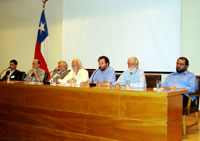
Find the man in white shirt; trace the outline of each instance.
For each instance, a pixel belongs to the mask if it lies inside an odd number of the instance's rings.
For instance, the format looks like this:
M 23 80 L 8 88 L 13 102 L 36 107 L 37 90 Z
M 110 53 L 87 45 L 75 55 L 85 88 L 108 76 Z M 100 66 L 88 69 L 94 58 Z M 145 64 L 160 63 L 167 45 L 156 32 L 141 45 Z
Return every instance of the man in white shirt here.
M 69 73 L 63 80 L 64 81 L 58 81 L 62 83 L 62 82 L 66 82 L 71 84 L 72 83 L 81 84 L 79 85 L 84 85 L 87 80 L 88 82 L 89 77 L 88 75 L 88 71 L 84 69 L 80 60 L 78 59 L 73 59 L 72 62 L 72 69 Z
M 128 70 L 122 73 L 117 81 L 114 85 L 115 87 L 119 87 L 121 85 L 125 85 L 130 84 L 130 87 L 137 88 L 145 88 L 146 86 L 146 81 L 145 77 L 144 72 L 143 70 L 139 68 L 139 62 L 137 58 L 135 57 L 130 57 L 128 60 L 127 65 L 128 63 Z

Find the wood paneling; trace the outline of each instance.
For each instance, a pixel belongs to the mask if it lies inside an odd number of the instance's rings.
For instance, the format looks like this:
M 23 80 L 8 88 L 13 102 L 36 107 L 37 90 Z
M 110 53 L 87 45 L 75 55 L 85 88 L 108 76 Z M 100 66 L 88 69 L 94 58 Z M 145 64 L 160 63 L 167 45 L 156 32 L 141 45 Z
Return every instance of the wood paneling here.
M 158 141 L 167 139 L 167 131 L 166 124 L 161 122 L 153 122 L 134 120 L 129 119 L 113 118 L 109 117 L 91 116 L 87 116 L 87 134 L 91 134 L 90 135 L 102 137 L 109 138 L 113 139 L 130 141 L 137 140 L 158 140 Z
M 171 121 L 168 125 L 167 130 L 167 134 L 171 136 L 168 136 L 167 139 L 169 141 L 174 141 L 172 140 L 176 141 L 180 141 L 182 138 L 182 119 L 177 119 L 179 120 Z
M 92 114 L 96 114 L 110 116 L 118 116 L 118 105 L 119 101 L 118 97 L 120 96 L 111 94 L 110 95 L 106 94 L 97 94 L 93 93 L 95 94 L 89 94 L 88 97 L 88 109 L 87 113 Z
M 121 96 L 120 97 L 120 115 L 121 117 L 138 119 L 154 121 L 161 121 L 166 122 L 167 120 L 167 113 L 166 109 L 167 105 L 167 98 L 161 98 L 143 97 L 133 96 L 127 95 L 123 95 Z
M 86 122 L 85 115 L 77 113 L 66 112 L 50 110 L 46 109 L 40 109 L 24 107 L 14 106 L 4 104 L 0 104 L 0 120 L 4 120 L 22 123 L 23 124 L 28 124 L 43 127 L 61 130 L 65 130 L 67 131 L 81 133 L 85 133 Z
M 180 139 L 182 135 L 182 98 L 181 93 L 185 93 L 187 91 L 171 91 L 155 92 L 151 89 L 147 89 L 143 91 L 138 91 L 122 90 L 110 88 L 96 88 L 82 87 L 78 88 L 55 86 L 33 85 L 29 85 L 21 83 L 12 84 L 0 83 L 0 139 L 19 140 L 90 140 L 140 140 L 165 140 Z
M 87 94 L 78 92 L 73 92 L 67 93 L 66 91 L 60 90 L 53 91 L 49 90 L 41 89 L 29 89 L 25 97 L 25 105 L 31 107 L 36 107 L 50 109 L 61 110 L 65 111 L 82 112 L 86 112 L 87 110 L 87 102 L 88 104 L 87 97 L 88 97 Z
M 183 107 L 183 101 L 182 103 L 183 99 L 183 96 L 181 95 L 173 97 L 168 97 L 168 114 L 167 118 L 168 116 L 168 121 L 170 121 L 180 118 L 182 119 Z
M 26 90 L 24 88 L 16 87 L 14 89 L 7 87 L 0 87 L 0 102 L 4 103 L 8 103 L 18 105 L 24 105 L 24 96 L 26 92 L 25 92 Z
M 4 140 L 21 141 L 27 140 L 28 141 L 115 141 L 117 140 L 103 138 L 99 137 L 91 136 L 83 134 L 79 134 L 74 132 L 69 132 L 61 130 L 56 130 L 48 128 L 40 127 L 32 125 L 24 124 L 19 123 L 15 122 L 1 121 L 0 119 L 0 140 Z

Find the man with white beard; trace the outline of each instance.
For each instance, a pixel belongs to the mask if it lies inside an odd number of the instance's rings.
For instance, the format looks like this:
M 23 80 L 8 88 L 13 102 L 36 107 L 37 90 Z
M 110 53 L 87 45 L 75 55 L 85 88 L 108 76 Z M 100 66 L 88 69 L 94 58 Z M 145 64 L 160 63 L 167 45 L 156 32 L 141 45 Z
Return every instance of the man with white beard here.
M 120 76 L 116 83 L 114 85 L 116 88 L 120 86 L 121 84 L 121 86 L 125 85 L 130 84 L 130 87 L 135 88 L 145 88 L 146 86 L 146 81 L 144 73 L 144 71 L 137 66 L 139 66 L 139 62 L 137 58 L 135 57 L 130 57 L 128 60 L 127 65 L 128 63 L 128 70 L 123 72 Z

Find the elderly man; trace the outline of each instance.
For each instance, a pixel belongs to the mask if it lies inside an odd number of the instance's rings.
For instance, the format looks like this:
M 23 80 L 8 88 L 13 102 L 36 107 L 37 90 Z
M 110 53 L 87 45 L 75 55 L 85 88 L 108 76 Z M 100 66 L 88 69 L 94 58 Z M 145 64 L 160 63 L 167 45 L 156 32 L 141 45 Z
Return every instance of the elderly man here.
M 29 71 L 28 72 L 26 76 L 25 81 L 32 82 L 39 82 L 43 81 L 45 75 L 45 71 L 42 69 L 40 69 L 40 63 L 39 59 L 34 59 L 32 63 L 32 69 Z
M 181 57 L 177 59 L 176 68 L 176 72 L 169 75 L 165 80 L 162 86 L 165 88 L 170 89 L 172 89 L 183 88 L 188 90 L 188 93 L 194 93 L 196 92 L 197 84 L 196 76 L 192 73 L 187 70 L 189 66 L 189 62 L 187 58 L 183 57 Z M 186 107 L 188 102 L 188 94 L 184 94 L 183 97 L 183 107 Z M 192 97 L 192 101 L 191 105 L 193 106 L 195 103 L 195 97 Z
M 127 65 L 128 63 L 128 70 L 122 73 L 117 81 L 114 86 L 117 87 L 121 86 L 119 85 L 124 85 L 128 84 L 129 85 L 130 83 L 130 87 L 137 88 L 145 88 L 146 86 L 146 81 L 145 77 L 144 72 L 143 70 L 139 68 L 139 62 L 137 58 L 135 57 L 130 57 L 128 60 Z
M 58 80 L 59 79 L 63 79 L 67 74 L 68 76 L 69 71 L 68 73 L 67 67 L 68 69 L 68 64 L 64 61 L 59 61 L 58 63 L 58 67 L 54 70 L 51 79 L 50 77 L 50 82 L 57 82 Z
M 106 86 L 111 87 L 109 86 L 113 87 L 116 80 L 115 70 L 111 67 L 108 65 L 110 65 L 110 61 L 109 61 L 108 57 L 104 56 L 100 56 L 102 57 L 99 57 L 98 61 L 99 65 L 99 68 L 93 72 L 92 76 L 91 76 L 89 81 L 91 82 L 89 83 L 94 83 L 98 85 L 99 86 Z
M 15 60 L 11 60 L 9 64 L 9 66 L 10 70 L 7 71 L 5 75 L 1 80 L 2 81 L 6 80 L 17 81 L 21 81 L 22 80 L 22 76 L 20 71 L 16 69 L 17 67 L 18 62 Z
M 88 76 L 88 71 L 84 69 L 80 60 L 78 59 L 73 59 L 72 62 L 72 69 L 69 73 L 63 80 L 62 82 L 64 81 L 68 83 L 72 83 L 73 82 L 77 84 L 84 85 L 87 80 L 88 82 L 89 77 Z M 60 79 L 59 81 L 61 82 Z

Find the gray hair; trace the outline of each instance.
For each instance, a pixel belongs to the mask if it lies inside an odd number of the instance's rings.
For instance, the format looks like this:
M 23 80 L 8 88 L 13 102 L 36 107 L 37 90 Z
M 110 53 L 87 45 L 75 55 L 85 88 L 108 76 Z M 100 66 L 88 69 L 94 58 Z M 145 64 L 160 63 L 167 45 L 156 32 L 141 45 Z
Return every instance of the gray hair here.
M 80 68 L 84 68 L 80 60 L 81 59 L 76 59 L 78 58 L 74 59 L 73 58 L 72 63 L 73 61 L 78 62 L 78 64 Z
M 66 61 L 59 61 L 58 64 L 63 63 L 66 68 L 68 68 L 68 65 Z
M 135 57 L 130 57 L 129 56 L 128 61 L 131 60 L 135 60 L 138 66 L 139 64 L 139 62 L 137 58 Z

